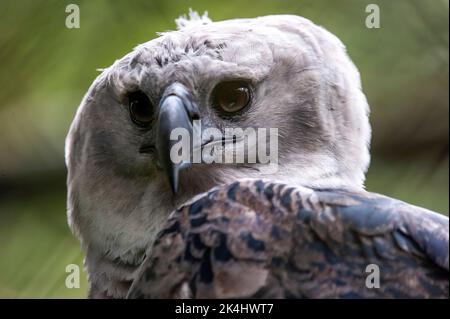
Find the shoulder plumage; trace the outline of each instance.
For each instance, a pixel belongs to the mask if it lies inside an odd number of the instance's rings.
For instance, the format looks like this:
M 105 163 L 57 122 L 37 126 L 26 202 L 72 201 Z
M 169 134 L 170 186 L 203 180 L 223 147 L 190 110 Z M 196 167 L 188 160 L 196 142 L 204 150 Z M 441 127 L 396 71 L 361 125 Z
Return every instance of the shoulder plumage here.
M 361 298 L 448 297 L 448 218 L 378 194 L 341 190 L 292 187 L 279 183 L 246 180 L 215 188 L 178 209 L 171 217 L 155 243 L 151 254 L 143 264 L 139 274 L 130 291 L 129 297 L 175 297 L 186 296 L 198 298 Z M 379 266 L 382 285 L 379 289 L 370 289 L 365 286 L 367 265 Z

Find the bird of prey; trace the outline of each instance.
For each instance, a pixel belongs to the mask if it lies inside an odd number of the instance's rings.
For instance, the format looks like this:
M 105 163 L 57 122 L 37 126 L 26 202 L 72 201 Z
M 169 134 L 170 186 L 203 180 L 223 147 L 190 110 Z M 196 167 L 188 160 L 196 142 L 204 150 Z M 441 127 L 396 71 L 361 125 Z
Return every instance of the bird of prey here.
M 189 12 L 191 16 L 177 19 L 178 30 L 163 33 L 157 38 L 139 46 L 101 73 L 83 98 L 66 140 L 66 162 L 68 169 L 68 221 L 86 253 L 85 263 L 89 277 L 89 298 L 162 297 L 438 297 L 448 296 L 448 218 L 384 197 L 366 192 L 364 188 L 365 173 L 369 164 L 370 125 L 368 119 L 369 108 L 362 90 L 358 71 L 348 56 L 342 43 L 332 34 L 301 16 L 281 15 L 213 22 L 205 15 Z M 278 128 L 278 170 L 268 175 L 263 161 L 228 164 L 203 162 L 187 165 L 173 163 L 171 153 L 174 143 L 169 134 L 179 127 L 194 133 L 193 123 L 201 119 L 202 130 L 213 128 L 221 132 L 229 128 Z M 249 142 L 238 138 L 212 138 L 207 136 L 197 146 L 204 150 L 213 143 L 223 150 Z M 366 287 L 366 267 L 373 264 L 379 267 L 380 288 Z

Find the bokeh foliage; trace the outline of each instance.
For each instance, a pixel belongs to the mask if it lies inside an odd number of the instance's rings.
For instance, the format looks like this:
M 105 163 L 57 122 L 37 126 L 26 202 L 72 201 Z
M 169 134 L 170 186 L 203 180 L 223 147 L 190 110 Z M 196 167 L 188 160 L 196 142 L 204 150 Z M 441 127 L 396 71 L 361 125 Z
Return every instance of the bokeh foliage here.
M 448 84 L 448 0 L 423 1 L 419 0 L 336 0 L 192 1 L 120 0 L 68 1 L 2 0 L 0 4 L 0 125 L 0 259 L 0 298 L 29 297 L 33 298 L 84 297 L 87 282 L 83 273 L 82 288 L 71 290 L 64 287 L 66 265 L 70 263 L 82 264 L 83 253 L 66 225 L 65 198 L 64 138 L 79 102 L 100 68 L 108 66 L 138 44 L 156 37 L 156 32 L 174 29 L 174 18 L 187 12 L 190 7 L 201 12 L 207 10 L 213 20 L 276 14 L 297 14 L 307 17 L 337 35 L 346 45 L 350 55 L 360 70 L 364 88 L 372 110 L 371 120 L 373 128 L 372 162 L 367 181 L 368 190 L 378 192 L 447 214 L 449 210 L 448 195 L 448 131 L 449 127 Z M 365 9 L 368 3 L 377 3 L 381 10 L 381 29 L 367 29 L 364 23 L 366 16 Z M 81 29 L 67 29 L 65 7 L 70 3 L 79 4 L 81 12 Z

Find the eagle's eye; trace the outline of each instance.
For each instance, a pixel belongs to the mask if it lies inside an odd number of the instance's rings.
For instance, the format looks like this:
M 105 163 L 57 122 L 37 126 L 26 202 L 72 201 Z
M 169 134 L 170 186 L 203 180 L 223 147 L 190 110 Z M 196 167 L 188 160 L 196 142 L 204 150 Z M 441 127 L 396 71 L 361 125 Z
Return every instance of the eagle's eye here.
M 142 127 L 146 127 L 150 125 L 154 118 L 154 114 L 153 107 L 149 99 L 146 94 L 140 91 L 130 93 L 128 96 L 130 116 L 133 122 Z
M 214 106 L 227 113 L 233 113 L 241 110 L 246 107 L 250 103 L 251 97 L 251 92 L 249 86 L 246 82 L 242 81 L 230 81 L 226 82 L 223 82 L 219 84 L 214 88 L 212 96 Z

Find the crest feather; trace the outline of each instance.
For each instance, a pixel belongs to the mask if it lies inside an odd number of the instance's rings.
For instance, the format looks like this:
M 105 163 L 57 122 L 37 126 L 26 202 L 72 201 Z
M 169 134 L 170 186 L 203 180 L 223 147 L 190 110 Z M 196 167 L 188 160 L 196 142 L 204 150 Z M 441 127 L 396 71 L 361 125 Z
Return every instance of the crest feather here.
M 181 16 L 174 20 L 177 26 L 177 30 L 180 30 L 184 28 L 189 27 L 200 24 L 207 24 L 212 22 L 212 21 L 208 16 L 208 12 L 206 11 L 200 16 L 198 12 L 194 11 L 190 8 L 189 11 L 188 16 L 184 15 Z

